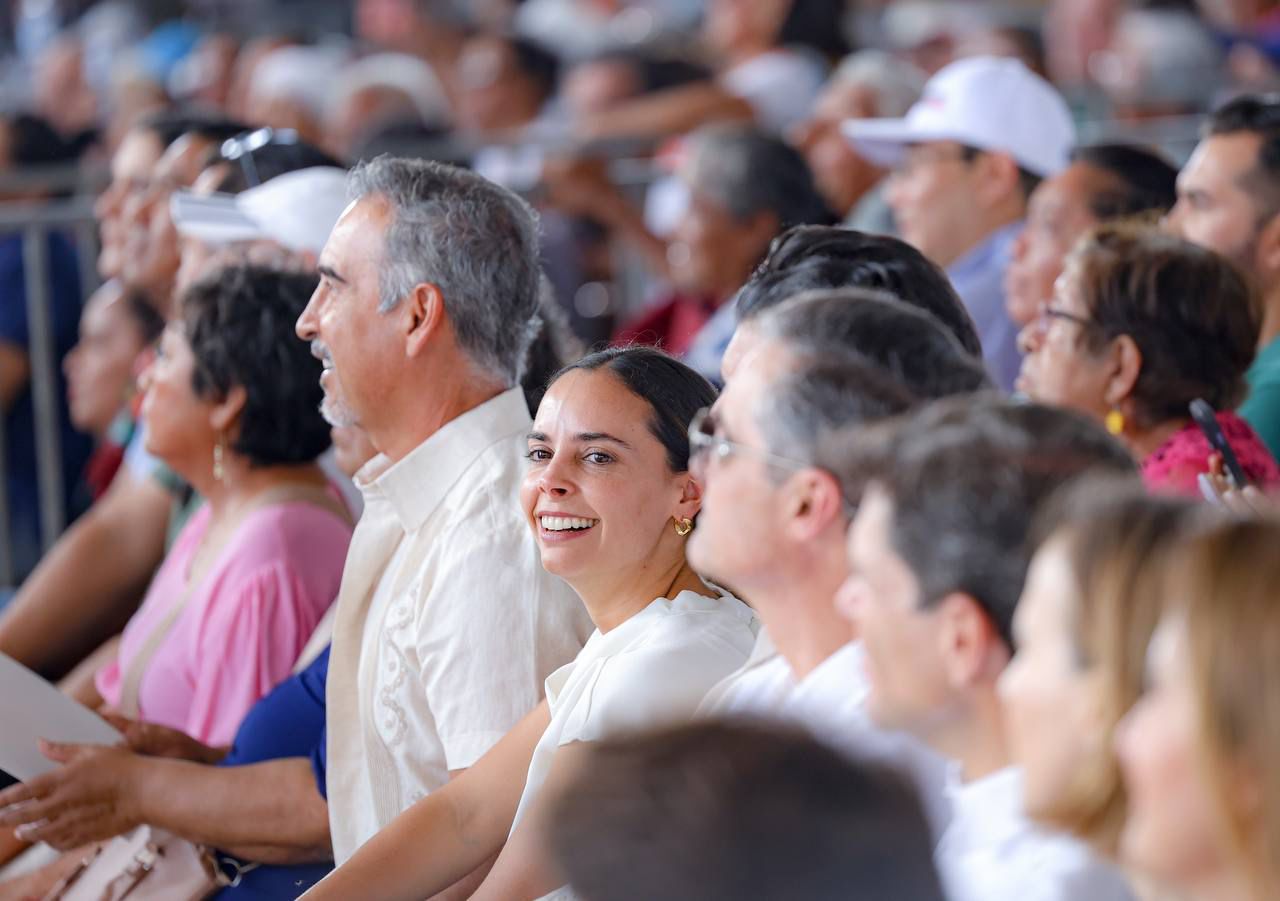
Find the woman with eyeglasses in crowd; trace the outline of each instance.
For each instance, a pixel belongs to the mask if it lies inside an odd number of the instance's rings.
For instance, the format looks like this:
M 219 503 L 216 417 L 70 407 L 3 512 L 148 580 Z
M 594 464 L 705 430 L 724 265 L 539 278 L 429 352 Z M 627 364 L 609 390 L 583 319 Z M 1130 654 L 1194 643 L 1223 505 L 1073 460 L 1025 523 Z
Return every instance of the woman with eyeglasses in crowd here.
M 1026 355 L 1016 387 L 1035 401 L 1072 408 L 1096 417 L 1131 450 L 1148 489 L 1190 496 L 1200 495 L 1199 476 L 1209 472 L 1215 451 L 1189 415 L 1191 401 L 1202 398 L 1216 411 L 1217 422 L 1249 480 L 1265 490 L 1280 482 L 1280 468 L 1252 428 L 1233 412 L 1246 392 L 1245 374 L 1254 356 L 1260 325 L 1260 303 L 1244 275 L 1223 256 L 1152 228 L 1132 225 L 1106 225 L 1091 232 L 1068 257 L 1051 300 L 1022 332 L 1019 343 Z
M 713 402 L 716 392 L 704 378 L 659 350 L 638 347 L 597 352 L 561 371 L 543 397 L 528 440 L 528 468 L 520 496 L 545 569 L 565 579 L 579 594 L 598 628 L 576 659 L 547 678 L 545 700 L 466 773 L 411 807 L 305 897 L 311 899 L 365 897 L 418 899 L 444 891 L 497 855 L 497 861 L 472 898 L 573 897 L 553 868 L 539 838 L 545 793 L 571 773 L 585 745 L 622 734 L 689 721 L 708 689 L 744 662 L 754 642 L 754 616 L 743 603 L 702 581 L 685 558 L 685 545 L 700 506 L 701 488 L 690 472 L 689 424 L 697 411 Z

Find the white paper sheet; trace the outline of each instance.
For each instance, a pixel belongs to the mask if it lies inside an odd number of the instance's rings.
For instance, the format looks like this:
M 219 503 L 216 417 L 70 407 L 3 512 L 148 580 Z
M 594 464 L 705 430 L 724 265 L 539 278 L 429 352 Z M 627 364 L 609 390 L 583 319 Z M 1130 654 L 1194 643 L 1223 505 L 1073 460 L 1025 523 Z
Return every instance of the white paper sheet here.
M 40 753 L 37 742 L 41 738 L 59 742 L 116 745 L 122 736 L 101 717 L 64 695 L 54 686 L 6 655 L 0 652 L 0 768 L 22 782 L 57 767 Z

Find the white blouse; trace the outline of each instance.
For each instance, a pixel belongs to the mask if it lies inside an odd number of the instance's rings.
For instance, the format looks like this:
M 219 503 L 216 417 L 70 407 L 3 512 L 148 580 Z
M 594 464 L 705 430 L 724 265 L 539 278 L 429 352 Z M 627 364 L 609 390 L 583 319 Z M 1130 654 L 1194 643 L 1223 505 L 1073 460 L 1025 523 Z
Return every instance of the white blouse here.
M 690 721 L 708 689 L 744 663 L 755 641 L 755 618 L 750 608 L 731 596 L 709 597 L 686 590 L 672 600 L 661 598 L 607 633 L 594 632 L 575 660 L 548 675 L 545 686 L 551 720 L 534 751 L 513 827 L 521 821 L 545 782 L 557 747 L 575 742 L 590 742 Z M 572 897 L 562 890 L 551 897 Z

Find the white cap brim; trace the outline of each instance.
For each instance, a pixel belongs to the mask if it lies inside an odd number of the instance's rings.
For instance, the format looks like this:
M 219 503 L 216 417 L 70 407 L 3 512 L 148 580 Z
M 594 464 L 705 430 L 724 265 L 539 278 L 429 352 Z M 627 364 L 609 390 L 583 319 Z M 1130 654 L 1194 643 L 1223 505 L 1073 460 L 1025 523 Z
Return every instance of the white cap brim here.
M 841 123 L 841 132 L 857 153 L 870 163 L 885 168 L 891 168 L 901 161 L 908 146 L 922 142 L 955 140 L 963 142 L 964 138 L 951 131 L 922 128 L 904 119 L 851 119 Z
M 210 245 L 223 245 L 237 242 L 257 240 L 267 237 L 259 225 L 239 208 L 235 196 L 226 194 L 196 195 L 184 189 L 175 192 L 171 198 L 171 213 L 175 228 L 180 235 L 194 238 Z

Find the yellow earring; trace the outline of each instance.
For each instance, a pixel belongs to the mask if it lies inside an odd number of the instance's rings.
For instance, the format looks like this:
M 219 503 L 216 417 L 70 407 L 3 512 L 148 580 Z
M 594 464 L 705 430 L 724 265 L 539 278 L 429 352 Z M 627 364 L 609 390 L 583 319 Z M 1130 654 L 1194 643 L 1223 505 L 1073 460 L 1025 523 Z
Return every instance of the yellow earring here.
M 1104 423 L 1106 429 L 1112 436 L 1119 436 L 1123 433 L 1126 422 L 1124 414 L 1119 410 L 1114 408 L 1106 415 Z
M 212 473 L 215 481 L 221 482 L 225 479 L 224 460 L 225 447 L 223 437 L 219 435 L 213 450 L 213 460 Z
M 675 521 L 675 530 L 677 535 L 683 537 L 688 535 L 693 529 L 693 522 L 688 518 L 684 518 Z

